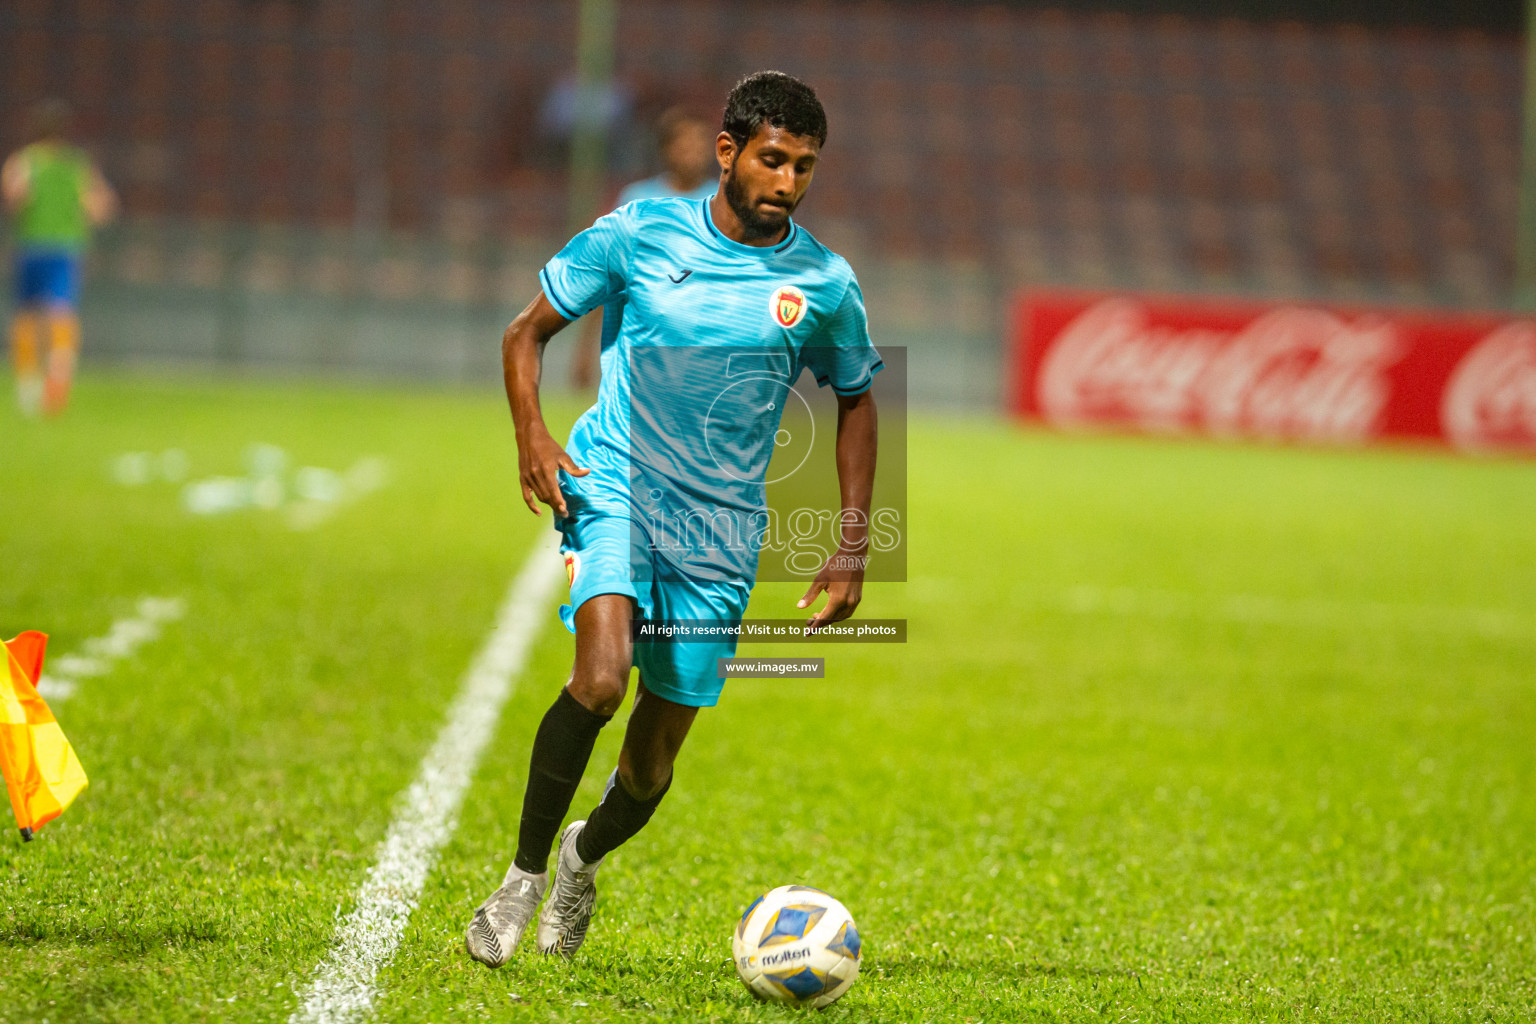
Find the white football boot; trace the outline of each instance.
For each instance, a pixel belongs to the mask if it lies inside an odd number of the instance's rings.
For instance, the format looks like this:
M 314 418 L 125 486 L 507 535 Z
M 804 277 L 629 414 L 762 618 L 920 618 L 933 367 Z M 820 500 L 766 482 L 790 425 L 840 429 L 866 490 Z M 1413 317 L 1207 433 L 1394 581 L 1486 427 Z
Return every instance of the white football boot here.
M 558 953 L 568 958 L 574 955 L 583 943 L 591 918 L 596 898 L 595 875 L 603 860 L 590 864 L 583 863 L 576 854 L 576 840 L 586 822 L 578 820 L 567 825 L 561 835 L 557 857 L 557 865 L 549 899 L 540 915 L 537 936 L 540 952 L 547 954 Z
M 42 410 L 44 391 L 44 382 L 40 373 L 18 374 L 16 385 L 18 406 L 23 416 L 30 418 L 37 416 Z
M 533 874 L 520 870 L 515 864 L 509 868 L 502 885 L 485 900 L 475 912 L 466 934 L 465 947 L 470 956 L 492 968 L 499 968 L 510 958 L 526 927 L 532 920 L 548 884 L 548 872 Z

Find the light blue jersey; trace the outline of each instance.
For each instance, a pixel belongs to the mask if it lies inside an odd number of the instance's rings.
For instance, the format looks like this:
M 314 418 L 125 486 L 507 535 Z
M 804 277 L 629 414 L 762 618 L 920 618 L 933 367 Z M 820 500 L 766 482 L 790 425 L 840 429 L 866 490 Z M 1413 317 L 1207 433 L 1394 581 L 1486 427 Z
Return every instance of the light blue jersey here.
M 691 192 L 677 192 L 670 184 L 664 172 L 653 177 L 632 182 L 621 190 L 614 208 L 618 209 L 632 202 L 646 199 L 665 198 L 683 198 L 709 200 L 718 189 L 718 178 L 712 179 L 707 178 Z M 622 308 L 622 298 L 616 298 L 604 304 L 602 316 L 601 347 L 606 348 L 616 336 L 621 322 Z
M 589 513 L 624 517 L 648 538 L 650 568 L 660 578 L 753 582 L 765 520 L 764 478 L 791 386 L 807 368 L 819 383 L 847 396 L 865 391 L 883 364 L 869 337 L 861 292 L 849 264 L 792 222 L 785 240 L 773 247 L 752 247 L 729 240 L 713 225 L 706 199 L 659 198 L 625 204 L 577 236 L 540 272 L 542 291 L 561 315 L 572 320 L 605 303 L 616 312 L 614 330 L 602 347 L 599 398 L 574 427 L 566 450 L 591 476 L 560 475 L 573 519 Z

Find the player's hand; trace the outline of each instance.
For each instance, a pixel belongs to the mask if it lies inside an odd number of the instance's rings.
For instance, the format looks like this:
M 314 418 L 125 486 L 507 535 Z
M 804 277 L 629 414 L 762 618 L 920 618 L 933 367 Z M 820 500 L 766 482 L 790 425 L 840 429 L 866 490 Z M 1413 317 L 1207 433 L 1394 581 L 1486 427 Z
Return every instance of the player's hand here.
M 826 561 L 806 593 L 797 603 L 797 607 L 802 609 L 810 607 L 820 593 L 825 592 L 828 599 L 826 605 L 805 623 L 812 634 L 826 624 L 843 620 L 853 614 L 861 600 L 866 558 L 866 554 L 840 550 Z
M 559 471 L 563 469 L 573 476 L 589 475 L 589 469 L 579 467 L 558 442 L 546 431 L 540 431 L 524 444 L 519 444 L 519 470 L 523 499 L 535 516 L 543 514 L 535 501 L 545 503 L 562 518 L 568 515 L 566 500 L 559 485 Z

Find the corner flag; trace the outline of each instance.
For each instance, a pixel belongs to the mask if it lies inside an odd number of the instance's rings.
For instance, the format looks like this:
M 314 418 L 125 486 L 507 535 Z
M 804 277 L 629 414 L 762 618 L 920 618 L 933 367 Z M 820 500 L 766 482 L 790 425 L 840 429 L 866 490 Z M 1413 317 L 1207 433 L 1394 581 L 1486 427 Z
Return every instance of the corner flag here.
M 36 830 L 60 815 L 87 784 L 85 773 L 45 702 L 35 688 L 43 664 L 47 635 L 30 630 L 3 644 L 4 658 L 0 662 L 0 766 L 23 839 L 29 841 Z

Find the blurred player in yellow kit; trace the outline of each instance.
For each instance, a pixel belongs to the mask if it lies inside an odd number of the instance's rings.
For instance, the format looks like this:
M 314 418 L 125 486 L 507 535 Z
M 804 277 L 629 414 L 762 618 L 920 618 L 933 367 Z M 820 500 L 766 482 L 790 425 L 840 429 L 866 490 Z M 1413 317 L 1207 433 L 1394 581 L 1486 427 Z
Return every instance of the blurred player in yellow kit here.
M 77 310 L 80 285 L 80 266 L 92 228 L 108 221 L 116 212 L 116 196 L 86 153 L 66 141 L 71 111 L 61 100 L 46 100 L 33 109 L 33 142 L 9 156 L 0 170 L 0 193 L 13 220 L 16 304 L 10 331 L 19 405 L 26 415 L 62 412 L 66 404 L 78 355 L 80 330 Z M 44 337 L 47 345 L 46 368 L 41 353 Z

